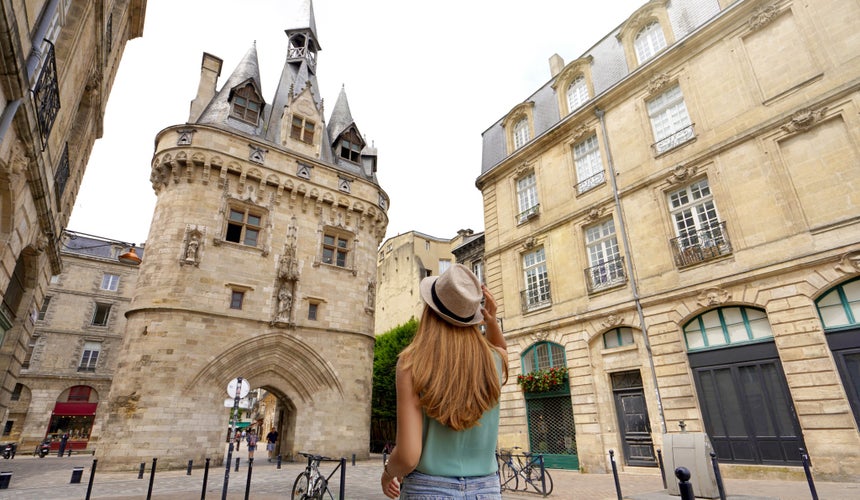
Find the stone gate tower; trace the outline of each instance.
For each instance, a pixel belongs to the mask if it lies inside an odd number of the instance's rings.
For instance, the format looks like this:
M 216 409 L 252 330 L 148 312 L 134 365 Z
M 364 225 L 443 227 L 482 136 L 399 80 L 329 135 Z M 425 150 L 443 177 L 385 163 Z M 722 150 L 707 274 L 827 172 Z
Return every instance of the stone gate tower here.
M 96 455 L 109 469 L 131 468 L 156 456 L 159 466 L 184 466 L 189 459 L 200 464 L 206 456 L 222 461 L 228 416 L 224 404 L 227 382 L 240 376 L 278 396 L 281 455 L 307 450 L 333 456 L 368 455 L 372 364 L 376 251 L 386 231 L 388 197 L 376 180 L 376 151 L 367 145 L 352 117 L 342 89 L 327 124 L 315 74 L 319 48 L 312 6 L 308 4 L 304 26 L 287 29 L 287 58 L 273 99 L 264 100 L 254 44 L 220 89 L 215 89 L 223 61 L 209 54 L 203 54 L 200 83 L 187 123 L 166 128 L 157 135 L 150 180 L 158 197 L 135 296 L 128 312 L 126 340 L 106 407 L 92 434 L 99 436 Z

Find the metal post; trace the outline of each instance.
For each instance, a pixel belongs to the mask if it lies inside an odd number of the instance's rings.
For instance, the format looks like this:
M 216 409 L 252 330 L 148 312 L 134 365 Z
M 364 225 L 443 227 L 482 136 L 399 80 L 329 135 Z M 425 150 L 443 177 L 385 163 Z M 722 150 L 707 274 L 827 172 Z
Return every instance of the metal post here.
M 346 474 L 345 470 L 346 460 L 345 458 L 341 458 L 341 466 L 339 492 L 339 500 L 345 500 L 345 490 Z
M 142 462 L 140 465 L 139 470 L 138 479 L 142 479 L 144 474 L 145 468 L 145 462 Z
M 189 460 L 188 462 L 187 469 L 187 475 L 191 476 L 192 470 L 193 460 Z
M 90 500 L 93 485 L 94 477 L 96 470 L 98 460 L 94 458 L 89 479 L 87 491 L 86 495 L 85 500 Z
M 799 448 L 801 455 L 801 459 L 803 464 L 804 470 L 809 487 L 812 498 L 812 500 L 818 500 L 818 497 L 813 478 L 811 473 L 810 462 L 809 457 L 804 448 Z
M 282 463 L 282 456 L 279 454 L 277 457 L 277 469 L 281 469 Z
M 157 458 L 153 458 L 152 467 L 151 467 L 149 484 L 148 489 L 146 500 L 150 500 L 151 498 L 153 488 L 155 472 L 156 470 L 156 466 Z
M 543 456 L 541 453 L 538 458 L 540 468 L 541 478 L 541 491 L 543 496 L 547 496 L 546 485 L 545 472 Z
M 615 487 L 617 495 L 617 500 L 623 500 L 619 479 L 617 469 L 616 463 L 614 459 L 614 450 L 609 450 L 610 461 L 614 479 Z
M 248 463 L 248 469 L 246 483 L 244 500 L 249 500 L 249 494 L 250 490 L 254 457 L 250 457 Z
M 353 453 L 352 456 L 352 466 L 355 466 L 356 458 L 356 454 Z
M 206 490 L 208 478 L 209 468 L 210 462 L 210 458 L 206 458 L 205 461 L 203 481 L 202 489 L 201 494 L 201 500 L 205 500 Z
M 664 489 L 668 489 L 665 473 L 664 464 L 662 456 L 662 451 L 659 449 L 657 449 L 658 463 L 660 471 Z
M 720 500 L 726 500 L 726 495 L 720 471 L 716 453 L 711 450 L 710 455 L 711 459 L 720 498 Z
M 235 471 L 238 472 L 239 470 L 240 457 L 236 457 L 235 466 Z
M 226 465 L 222 491 L 222 500 L 226 500 L 228 488 L 230 469 L 234 444 L 234 440 L 236 423 L 236 417 L 238 413 L 239 402 L 241 397 L 242 377 L 237 378 L 236 390 L 234 400 L 233 411 L 231 417 L 231 428 L 229 440 L 228 453 L 225 462 Z
M 675 469 L 675 475 L 679 480 L 680 500 L 695 500 L 695 496 L 692 485 L 689 481 L 691 474 L 687 468 L 683 467 L 679 467 Z

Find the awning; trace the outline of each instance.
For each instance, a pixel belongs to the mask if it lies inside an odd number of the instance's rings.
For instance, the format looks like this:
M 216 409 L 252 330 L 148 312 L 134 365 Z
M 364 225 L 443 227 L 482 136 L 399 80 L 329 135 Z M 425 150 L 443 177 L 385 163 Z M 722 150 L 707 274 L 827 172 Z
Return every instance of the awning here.
M 71 416 L 95 415 L 98 403 L 74 402 L 56 402 L 53 412 L 54 415 Z
M 237 422 L 235 425 L 236 428 L 239 429 L 245 428 L 249 427 L 252 423 L 253 422 Z

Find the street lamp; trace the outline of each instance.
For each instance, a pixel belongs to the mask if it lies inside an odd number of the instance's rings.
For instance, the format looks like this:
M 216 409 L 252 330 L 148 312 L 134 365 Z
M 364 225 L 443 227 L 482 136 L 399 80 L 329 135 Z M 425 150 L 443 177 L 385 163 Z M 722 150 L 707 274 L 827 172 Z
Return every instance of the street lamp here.
M 116 240 L 112 240 L 101 237 L 79 232 L 64 230 L 60 240 L 61 245 L 68 251 L 72 252 L 89 254 L 97 257 L 114 258 L 121 263 L 135 266 L 140 265 L 142 261 L 141 257 L 137 253 L 135 244 Z M 108 254 L 102 255 L 97 249 L 108 248 L 109 246 L 113 250 Z M 121 252 L 127 248 L 129 251 Z M 115 254 L 113 249 L 117 249 Z

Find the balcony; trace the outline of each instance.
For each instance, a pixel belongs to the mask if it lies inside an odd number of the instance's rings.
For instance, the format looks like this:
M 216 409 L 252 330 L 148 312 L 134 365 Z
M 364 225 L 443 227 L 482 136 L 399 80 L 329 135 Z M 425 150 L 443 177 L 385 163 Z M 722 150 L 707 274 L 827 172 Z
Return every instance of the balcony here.
M 651 145 L 655 156 L 658 156 L 685 143 L 695 139 L 694 124 L 691 124 L 679 130 Z
M 624 257 L 619 257 L 585 269 L 584 271 L 588 292 L 591 293 L 626 283 L 627 279 L 624 268 Z
M 517 215 L 518 224 L 521 224 L 537 216 L 539 213 L 540 204 L 535 204 Z
M 551 305 L 551 294 L 549 281 L 545 280 L 535 286 L 520 292 L 521 298 L 522 310 L 524 313 L 547 307 Z
M 605 175 L 603 171 L 602 171 L 597 174 L 590 177 L 580 182 L 576 186 L 577 194 L 581 194 L 594 188 L 604 183 L 605 183 Z
M 725 227 L 725 222 L 720 222 L 670 240 L 676 267 L 681 268 L 688 267 L 708 260 L 732 253 L 732 248 Z

